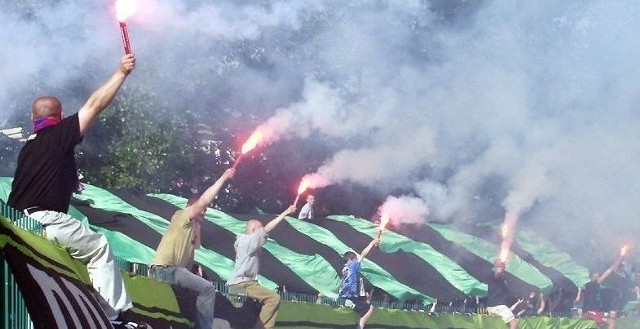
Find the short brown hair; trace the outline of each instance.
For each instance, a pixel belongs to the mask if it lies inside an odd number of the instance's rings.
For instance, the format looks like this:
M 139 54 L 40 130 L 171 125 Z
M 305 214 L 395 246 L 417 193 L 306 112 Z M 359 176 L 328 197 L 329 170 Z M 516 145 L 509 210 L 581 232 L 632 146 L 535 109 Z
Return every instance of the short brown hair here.
M 343 258 L 346 262 L 347 261 L 353 260 L 357 258 L 357 254 L 353 251 L 348 251 L 343 254 Z

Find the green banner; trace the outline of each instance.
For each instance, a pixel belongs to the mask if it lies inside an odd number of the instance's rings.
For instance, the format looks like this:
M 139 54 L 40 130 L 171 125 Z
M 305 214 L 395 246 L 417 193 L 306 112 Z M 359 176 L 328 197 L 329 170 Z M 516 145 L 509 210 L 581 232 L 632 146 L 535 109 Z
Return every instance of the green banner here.
M 455 243 L 463 247 L 474 254 L 488 262 L 493 263 L 499 253 L 499 246 L 478 237 L 459 231 L 452 229 L 449 225 L 429 224 L 430 226 L 446 239 Z M 515 254 L 510 254 L 510 260 L 507 264 L 506 270 L 523 281 L 536 287 L 545 292 L 549 292 L 552 288 L 553 284 L 551 280 L 532 265 L 525 261 Z
M 458 264 L 426 243 L 417 242 L 402 235 L 390 231 L 385 233 L 379 248 L 384 252 L 389 253 L 393 253 L 400 250 L 405 252 L 414 254 L 426 262 L 435 269 L 453 286 L 462 292 L 466 295 L 476 296 L 485 295 L 487 292 L 487 285 L 472 276 Z M 354 227 L 363 233 L 373 237 L 376 235 L 376 231 L 377 225 L 367 220 L 350 216 L 329 216 L 328 219 L 344 222 Z

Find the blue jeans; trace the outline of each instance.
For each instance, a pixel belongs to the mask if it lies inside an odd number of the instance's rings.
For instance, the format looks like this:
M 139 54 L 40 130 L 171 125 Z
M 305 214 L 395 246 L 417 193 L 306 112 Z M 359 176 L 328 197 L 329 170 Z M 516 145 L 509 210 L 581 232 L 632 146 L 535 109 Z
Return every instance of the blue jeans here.
M 196 321 L 197 328 L 202 329 L 211 329 L 213 325 L 215 300 L 215 289 L 212 283 L 182 267 L 165 267 L 153 266 L 151 270 L 151 275 L 156 278 L 167 282 L 174 285 L 194 291 L 198 293 L 196 305 L 198 315 Z

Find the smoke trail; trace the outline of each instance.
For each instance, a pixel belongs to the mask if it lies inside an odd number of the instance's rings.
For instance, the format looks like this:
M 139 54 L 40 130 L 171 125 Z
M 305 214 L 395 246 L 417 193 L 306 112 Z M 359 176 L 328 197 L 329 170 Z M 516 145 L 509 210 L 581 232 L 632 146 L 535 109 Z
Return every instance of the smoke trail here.
M 429 208 L 421 198 L 406 196 L 397 197 L 389 196 L 379 208 L 379 213 L 388 215 L 391 223 L 395 225 L 402 224 L 419 224 L 423 223 L 427 220 L 429 213 Z
M 132 45 L 140 64 L 126 84 L 143 86 L 174 111 L 194 113 L 221 126 L 241 130 L 265 129 L 271 142 L 293 142 L 303 146 L 330 145 L 335 155 L 324 160 L 313 175 L 320 186 L 349 182 L 363 185 L 380 193 L 418 195 L 428 206 L 430 219 L 459 220 L 492 220 L 511 212 L 523 221 L 576 246 L 595 236 L 604 245 L 624 235 L 640 233 L 640 224 L 632 218 L 640 211 L 640 179 L 635 168 L 640 159 L 640 118 L 636 107 L 640 100 L 640 42 L 634 33 L 640 29 L 638 1 L 535 1 L 510 3 L 466 1 L 251 1 L 174 1 L 170 3 L 144 0 L 129 24 Z M 67 114 L 80 106 L 90 91 L 107 77 L 122 52 L 117 27 L 107 1 L 94 3 L 79 1 L 37 3 L 0 1 L 0 18 L 4 23 L 0 38 L 8 46 L 0 55 L 0 62 L 6 63 L 0 76 L 0 116 L 5 119 L 27 111 L 31 98 L 42 93 L 61 95 Z M 566 232 L 575 236 L 568 242 Z

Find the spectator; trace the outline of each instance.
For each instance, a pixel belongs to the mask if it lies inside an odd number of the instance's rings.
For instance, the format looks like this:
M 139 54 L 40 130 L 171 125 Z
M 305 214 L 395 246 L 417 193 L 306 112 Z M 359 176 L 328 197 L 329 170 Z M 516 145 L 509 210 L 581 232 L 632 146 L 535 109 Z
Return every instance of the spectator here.
M 286 216 L 292 213 L 296 210 L 295 206 L 291 205 L 283 212 L 264 226 L 257 220 L 251 220 L 247 222 L 245 229 L 245 233 L 237 236 L 234 246 L 236 253 L 234 269 L 227 283 L 230 289 L 245 289 L 247 297 L 255 299 L 263 304 L 260 314 L 260 326 L 264 328 L 271 328 L 275 327 L 276 320 L 279 307 L 280 297 L 277 293 L 261 286 L 257 281 L 259 269 L 259 258 L 262 246 L 266 243 L 268 235 Z
M 487 311 L 489 315 L 495 315 L 500 316 L 505 323 L 509 325 L 510 329 L 514 329 L 518 327 L 518 323 L 510 308 L 506 304 L 506 300 L 508 296 L 508 289 L 506 285 L 504 277 L 505 267 L 505 262 L 496 262 L 494 273 L 489 276 L 487 284 L 488 284 Z
M 306 199 L 306 204 L 303 206 L 298 215 L 298 219 L 306 220 L 309 221 L 313 221 L 315 218 L 315 208 L 314 210 L 315 197 L 313 194 L 309 194 Z

